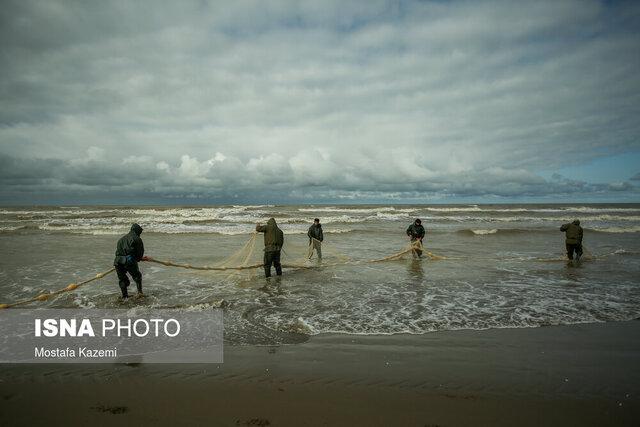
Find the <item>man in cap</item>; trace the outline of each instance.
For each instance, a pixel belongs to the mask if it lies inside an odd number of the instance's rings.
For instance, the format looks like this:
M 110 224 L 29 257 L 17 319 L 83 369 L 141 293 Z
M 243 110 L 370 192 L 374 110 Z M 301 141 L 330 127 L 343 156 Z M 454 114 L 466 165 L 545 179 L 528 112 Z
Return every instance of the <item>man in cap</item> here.
M 138 262 L 149 259 L 144 255 L 144 246 L 140 235 L 144 229 L 139 225 L 135 223 L 131 226 L 130 232 L 122 237 L 118 240 L 115 255 L 114 264 L 119 281 L 119 286 L 121 290 L 123 299 L 128 299 L 128 287 L 130 283 L 127 273 L 132 277 L 135 282 L 137 287 L 138 297 L 143 296 L 142 285 L 142 275 L 138 267 Z
M 256 231 L 259 232 L 264 233 L 264 243 L 265 247 L 264 252 L 264 263 L 265 277 L 271 277 L 271 265 L 274 265 L 277 276 L 282 276 L 282 269 L 280 261 L 281 251 L 284 241 L 284 236 L 282 230 L 278 227 L 274 218 L 270 218 L 265 226 L 258 223 L 256 226 Z
M 322 259 L 322 252 L 321 248 L 323 239 L 323 232 L 322 227 L 318 218 L 315 218 L 313 224 L 309 228 L 307 234 L 309 238 L 309 260 L 312 256 L 315 249 L 318 255 L 318 259 Z
M 583 253 L 582 243 L 583 235 L 583 229 L 580 225 L 580 221 L 576 219 L 571 223 L 564 224 L 560 227 L 560 231 L 565 233 L 566 238 L 565 239 L 567 255 L 569 260 L 574 260 L 574 251 L 576 255 L 576 262 L 579 262 L 580 258 Z
M 414 223 L 407 228 L 406 233 L 410 238 L 413 245 L 417 246 L 422 247 L 422 241 L 425 235 L 425 230 L 421 223 L 421 219 L 415 219 Z M 422 250 L 417 248 L 413 250 L 414 256 L 421 257 L 422 253 Z

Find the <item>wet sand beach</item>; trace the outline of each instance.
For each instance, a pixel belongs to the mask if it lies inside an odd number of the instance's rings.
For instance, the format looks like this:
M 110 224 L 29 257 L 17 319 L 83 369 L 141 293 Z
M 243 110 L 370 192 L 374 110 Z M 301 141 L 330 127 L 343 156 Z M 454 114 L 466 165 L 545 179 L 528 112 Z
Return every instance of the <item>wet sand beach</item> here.
M 224 364 L 208 365 L 4 365 L 0 375 L 0 425 L 135 425 L 140 423 L 161 425 L 284 426 L 315 425 L 495 426 L 637 426 L 640 419 L 640 321 L 628 321 L 535 328 L 444 331 L 418 335 L 369 335 L 321 334 L 302 344 L 262 346 L 250 345 L 226 345 Z

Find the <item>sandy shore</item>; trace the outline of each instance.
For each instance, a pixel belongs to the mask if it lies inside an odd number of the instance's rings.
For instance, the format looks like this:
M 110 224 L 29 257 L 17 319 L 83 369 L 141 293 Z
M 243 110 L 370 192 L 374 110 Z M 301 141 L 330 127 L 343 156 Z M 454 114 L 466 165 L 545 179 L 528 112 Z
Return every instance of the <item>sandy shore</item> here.
M 0 425 L 232 425 L 398 425 L 421 426 L 569 426 L 640 425 L 640 321 L 523 329 L 442 332 L 423 335 L 367 336 L 328 335 L 313 337 L 308 343 L 276 347 L 230 346 L 225 347 L 225 363 L 218 365 L 4 365 L 0 375 Z

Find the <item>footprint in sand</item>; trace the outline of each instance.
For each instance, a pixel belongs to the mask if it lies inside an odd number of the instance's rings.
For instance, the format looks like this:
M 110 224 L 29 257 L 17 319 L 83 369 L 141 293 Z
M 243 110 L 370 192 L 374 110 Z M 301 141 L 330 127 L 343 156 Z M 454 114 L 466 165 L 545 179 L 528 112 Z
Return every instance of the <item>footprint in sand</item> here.
M 253 419 L 243 420 L 238 420 L 236 421 L 236 425 L 241 426 L 255 426 L 262 427 L 269 426 L 271 425 L 269 420 L 261 418 L 251 418 Z
M 128 407 L 124 406 L 112 406 L 98 405 L 100 406 L 96 406 L 89 408 L 97 412 L 108 413 L 115 415 L 122 414 L 126 413 L 129 409 Z

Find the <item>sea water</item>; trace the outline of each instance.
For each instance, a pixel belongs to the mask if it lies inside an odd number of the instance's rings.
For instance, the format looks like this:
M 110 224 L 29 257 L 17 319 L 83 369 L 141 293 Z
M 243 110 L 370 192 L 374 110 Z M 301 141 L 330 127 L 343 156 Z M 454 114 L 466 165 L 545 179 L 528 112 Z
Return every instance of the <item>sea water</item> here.
M 224 307 L 226 342 L 240 344 L 268 344 L 297 342 L 311 335 L 330 332 L 354 334 L 419 334 L 441 330 L 532 327 L 589 322 L 621 321 L 640 318 L 640 204 L 599 204 L 595 205 L 447 205 L 321 206 L 85 207 L 0 208 L 0 303 L 14 302 L 43 292 L 59 289 L 111 268 L 117 239 L 128 231 L 132 221 L 141 224 L 147 255 L 193 265 L 217 265 L 249 241 L 256 224 L 274 216 L 286 234 L 283 261 L 305 259 L 308 240 L 305 232 L 316 216 L 322 220 L 325 236 L 324 264 L 307 263 L 315 268 L 285 269 L 282 279 L 266 281 L 261 269 L 252 273 L 200 272 L 141 262 L 146 298 L 122 303 L 115 274 L 31 307 L 124 308 L 141 312 L 149 308 L 164 307 L 189 311 Z M 406 227 L 420 217 L 426 229 L 425 248 L 447 260 L 411 259 L 374 263 L 365 262 L 395 253 L 407 246 Z M 584 228 L 584 246 L 592 257 L 575 266 L 564 261 L 564 235 L 558 227 L 579 217 Z M 256 248 L 263 244 L 259 235 Z M 129 292 L 135 294 L 135 283 Z

